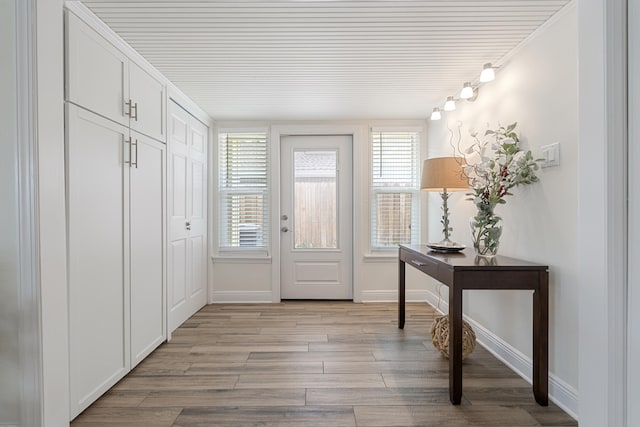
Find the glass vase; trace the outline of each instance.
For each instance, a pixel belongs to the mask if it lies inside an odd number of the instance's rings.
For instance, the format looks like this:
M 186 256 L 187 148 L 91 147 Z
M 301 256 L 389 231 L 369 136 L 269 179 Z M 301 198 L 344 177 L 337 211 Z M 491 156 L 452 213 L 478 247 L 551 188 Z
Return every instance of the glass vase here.
M 494 214 L 494 210 L 495 206 L 485 204 L 477 205 L 478 209 L 478 214 L 470 219 L 470 226 L 473 242 L 473 246 L 477 256 L 488 258 L 492 258 L 496 256 L 499 248 L 500 238 L 502 233 L 501 218 Z

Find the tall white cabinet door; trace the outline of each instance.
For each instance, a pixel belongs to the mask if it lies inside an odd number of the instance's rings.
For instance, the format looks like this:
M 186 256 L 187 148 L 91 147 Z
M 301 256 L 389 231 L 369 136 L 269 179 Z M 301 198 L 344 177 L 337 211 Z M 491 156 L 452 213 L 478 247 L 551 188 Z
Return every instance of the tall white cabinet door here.
M 145 136 L 131 131 L 133 145 L 130 184 L 130 199 L 131 319 L 131 367 L 134 367 L 166 339 L 164 268 L 165 262 L 165 184 L 165 145 Z
M 169 184 L 169 237 L 168 264 L 169 332 L 171 332 L 206 304 L 207 289 L 206 260 L 207 247 L 206 210 L 207 175 L 206 170 L 207 128 L 178 105 L 171 101 L 168 114 Z
M 126 374 L 130 366 L 129 303 L 129 245 L 128 241 L 129 207 L 129 180 L 128 135 L 126 128 L 73 105 L 67 105 L 67 155 L 68 251 L 70 363 L 70 411 L 73 418 Z
M 129 94 L 132 104 L 132 109 L 130 125 L 132 129 L 161 141 L 166 141 L 166 136 L 164 118 L 165 106 L 165 89 L 163 84 L 133 62 L 129 62 Z
M 129 88 L 129 63 L 127 57 L 72 13 L 66 13 L 67 48 L 65 52 L 66 56 L 66 99 L 74 104 L 82 106 L 103 116 L 128 126 L 129 118 L 125 113 L 125 104 L 128 100 Z

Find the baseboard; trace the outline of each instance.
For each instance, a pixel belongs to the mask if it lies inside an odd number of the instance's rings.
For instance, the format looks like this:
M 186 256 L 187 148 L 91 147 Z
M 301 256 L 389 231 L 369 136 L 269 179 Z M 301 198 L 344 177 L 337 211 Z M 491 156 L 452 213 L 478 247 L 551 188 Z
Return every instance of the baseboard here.
M 465 315 L 464 318 L 472 327 L 476 334 L 477 342 L 509 367 L 530 384 L 532 383 L 531 375 L 533 363 L 531 359 L 504 341 L 499 337 L 472 319 Z M 565 411 L 572 417 L 577 420 L 578 406 L 578 394 L 577 390 L 553 374 L 549 374 L 549 399 Z M 434 307 L 438 307 L 438 296 L 432 292 L 426 291 L 426 301 Z M 445 300 L 440 300 L 440 312 L 448 312 L 448 304 Z
M 210 303 L 214 304 L 217 303 L 272 303 L 273 301 L 271 291 L 214 291 L 212 294 Z
M 361 296 L 362 302 L 398 302 L 398 290 L 376 290 L 374 291 L 362 291 Z M 428 295 L 428 290 L 406 290 L 406 302 L 425 302 Z

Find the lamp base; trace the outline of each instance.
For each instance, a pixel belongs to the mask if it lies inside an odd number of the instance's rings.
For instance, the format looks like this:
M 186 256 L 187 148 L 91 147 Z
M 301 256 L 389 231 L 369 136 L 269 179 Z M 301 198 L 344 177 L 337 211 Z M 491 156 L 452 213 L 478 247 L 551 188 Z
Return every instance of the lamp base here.
M 458 247 L 462 246 L 458 243 L 452 241 L 447 237 L 444 238 L 444 239 L 437 243 L 440 245 L 446 247 Z

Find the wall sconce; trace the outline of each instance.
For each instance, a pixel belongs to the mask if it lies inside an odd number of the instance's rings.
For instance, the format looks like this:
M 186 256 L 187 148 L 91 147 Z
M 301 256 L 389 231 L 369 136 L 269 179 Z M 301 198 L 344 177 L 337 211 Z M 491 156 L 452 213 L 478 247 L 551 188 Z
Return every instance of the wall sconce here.
M 476 92 L 472 86 L 470 82 L 465 82 L 459 96 L 462 99 L 469 99 L 474 97 L 474 92 Z
M 447 96 L 447 100 L 444 105 L 444 111 L 454 111 L 456 108 L 455 101 L 453 96 L 449 96 L 448 98 Z
M 479 81 L 483 83 L 489 82 L 494 80 L 495 78 L 495 73 L 494 69 L 497 67 L 493 67 L 491 63 L 488 63 L 484 64 L 483 69 L 480 75 Z
M 430 119 L 433 121 L 442 119 L 441 118 L 441 113 L 439 108 L 438 107 L 434 107 Z

